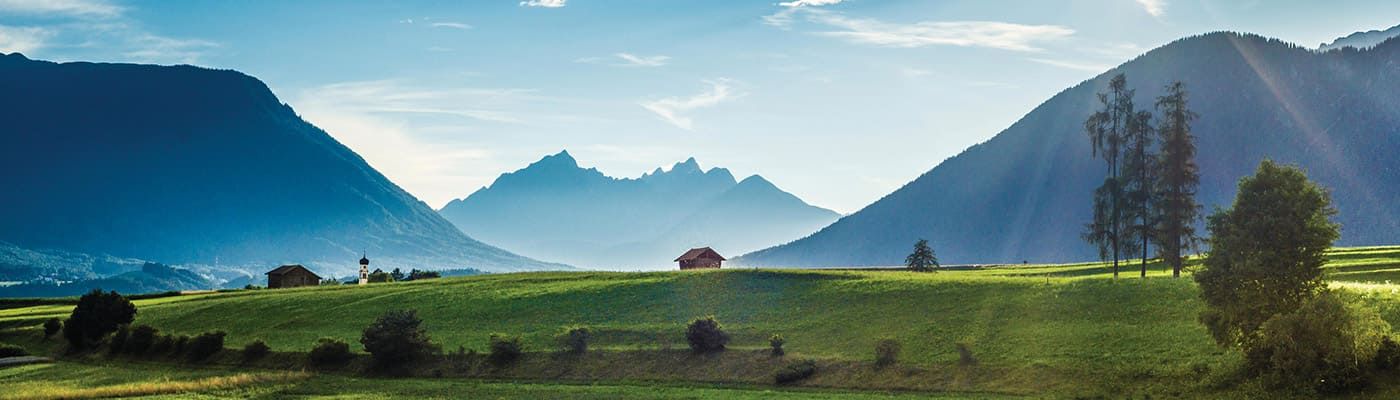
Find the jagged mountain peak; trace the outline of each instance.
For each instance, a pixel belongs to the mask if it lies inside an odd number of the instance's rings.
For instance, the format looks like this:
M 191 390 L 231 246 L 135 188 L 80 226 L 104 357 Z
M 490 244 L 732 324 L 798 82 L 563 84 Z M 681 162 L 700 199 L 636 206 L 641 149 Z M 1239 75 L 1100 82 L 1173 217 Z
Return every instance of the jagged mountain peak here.
M 1373 30 L 1361 32 L 1356 32 L 1343 37 L 1340 37 L 1329 43 L 1323 43 L 1319 45 L 1318 51 L 1326 51 L 1348 47 L 1364 50 L 1368 49 L 1395 37 L 1400 36 L 1400 25 L 1383 30 Z

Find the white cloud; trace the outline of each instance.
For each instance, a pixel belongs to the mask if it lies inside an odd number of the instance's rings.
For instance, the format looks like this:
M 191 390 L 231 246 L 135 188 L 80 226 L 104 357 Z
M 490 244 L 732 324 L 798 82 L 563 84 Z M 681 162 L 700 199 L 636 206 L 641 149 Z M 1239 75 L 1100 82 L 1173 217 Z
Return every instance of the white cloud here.
M 144 33 L 127 32 L 131 35 L 126 39 L 131 49 L 122 54 L 132 61 L 144 63 L 179 64 L 198 64 L 209 50 L 220 47 L 219 43 L 198 39 L 179 39 Z
M 654 113 L 667 122 L 679 128 L 686 130 L 693 130 L 693 120 L 688 114 L 694 110 L 711 107 L 743 96 L 739 93 L 736 93 L 731 86 L 732 80 L 722 78 L 704 81 L 711 86 L 708 90 L 687 98 L 670 97 L 652 101 L 643 101 L 638 105 Z
M 566 6 L 566 0 L 526 0 L 519 3 L 520 6 L 531 7 L 558 8 Z
M 15 14 L 44 15 L 61 15 L 90 18 L 107 18 L 120 16 L 124 10 L 120 7 L 101 0 L 0 0 L 0 13 Z
M 844 0 L 792 0 L 778 3 L 779 6 L 788 7 L 815 6 L 822 6 L 838 4 Z
M 436 22 L 431 24 L 432 27 L 437 28 L 446 28 L 463 30 L 467 30 L 472 28 L 472 26 L 468 24 L 456 22 Z
M 1155 17 L 1160 17 L 1164 14 L 1166 6 L 1166 0 L 1134 0 L 1142 6 L 1147 13 Z
M 1030 61 L 1053 66 L 1064 68 L 1084 71 L 1098 73 L 1102 73 L 1114 67 L 1110 65 L 1059 60 L 1042 58 L 1029 58 Z
M 397 80 L 347 82 L 325 85 L 306 91 L 302 97 L 315 100 L 314 105 L 341 111 L 368 114 L 429 114 L 441 116 L 465 118 L 483 122 L 520 124 L 524 122 L 524 118 L 504 110 L 506 106 L 518 103 L 533 96 L 534 91 L 525 89 L 475 88 L 430 88 L 414 85 Z
M 0 25 L 0 53 L 30 53 L 34 50 L 44 47 L 46 39 L 53 33 L 43 28 L 35 27 L 12 27 Z
M 627 66 L 646 67 L 657 67 L 666 65 L 670 57 L 662 55 L 654 56 L 642 56 L 625 53 L 617 53 L 615 56 L 625 61 Z
M 940 45 L 968 47 L 982 47 L 1025 52 L 1041 52 L 1036 43 L 1066 38 L 1075 32 L 1070 28 L 1054 25 L 1029 25 L 989 21 L 928 21 L 909 24 L 890 23 L 868 18 L 852 18 L 841 14 L 818 10 L 806 9 L 808 21 L 837 30 L 815 32 L 819 35 L 842 39 L 850 42 L 884 47 L 913 48 Z

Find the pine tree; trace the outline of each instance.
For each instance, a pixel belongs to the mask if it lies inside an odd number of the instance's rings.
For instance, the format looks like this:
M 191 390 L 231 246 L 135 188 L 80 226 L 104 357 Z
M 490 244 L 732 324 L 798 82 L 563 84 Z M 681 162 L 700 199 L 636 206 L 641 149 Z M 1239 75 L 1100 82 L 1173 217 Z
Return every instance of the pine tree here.
M 1102 157 L 1108 166 L 1108 173 L 1103 184 L 1094 192 L 1094 217 L 1083 235 L 1085 240 L 1098 246 L 1101 259 L 1107 259 L 1111 252 L 1114 278 L 1118 276 L 1120 253 L 1125 243 L 1122 239 L 1126 233 L 1123 212 L 1124 200 L 1123 179 L 1120 162 L 1128 132 L 1136 123 L 1135 119 L 1139 114 L 1135 112 L 1133 101 L 1134 91 L 1127 88 L 1126 78 L 1122 73 L 1111 78 L 1108 92 L 1098 93 L 1098 98 L 1103 108 L 1086 119 L 1084 126 L 1091 143 L 1091 156 Z
M 1149 243 L 1155 232 L 1155 216 L 1150 212 L 1155 200 L 1155 157 L 1152 153 L 1154 138 L 1151 122 L 1152 114 L 1147 111 L 1132 111 L 1125 134 L 1125 156 L 1122 178 L 1123 183 L 1124 207 L 1123 217 L 1126 230 L 1123 235 L 1124 251 L 1130 255 L 1137 250 L 1141 260 L 1141 277 L 1146 278 Z
M 1173 277 L 1179 277 L 1183 264 L 1183 252 L 1200 241 L 1196 234 L 1195 224 L 1200 217 L 1201 206 L 1194 201 L 1199 182 L 1199 171 L 1194 159 L 1196 150 L 1190 124 L 1197 116 L 1187 105 L 1188 94 L 1182 82 L 1174 82 L 1165 88 L 1166 94 L 1157 98 L 1156 106 L 1161 116 L 1159 129 L 1161 148 L 1157 163 L 1156 174 L 1158 178 L 1156 201 L 1157 226 L 1155 239 L 1159 256 L 1173 269 Z
M 906 266 L 912 271 L 922 272 L 931 271 L 936 271 L 939 266 L 935 253 L 928 245 L 927 239 L 919 239 L 914 246 L 913 252 L 906 259 Z

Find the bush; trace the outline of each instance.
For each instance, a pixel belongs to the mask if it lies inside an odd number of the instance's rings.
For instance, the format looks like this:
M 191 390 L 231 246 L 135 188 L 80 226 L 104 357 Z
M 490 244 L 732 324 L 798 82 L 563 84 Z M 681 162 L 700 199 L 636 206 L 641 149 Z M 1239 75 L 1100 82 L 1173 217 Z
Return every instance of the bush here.
M 179 355 L 185 353 L 188 347 L 191 338 L 187 335 L 174 336 L 172 349 L 171 354 L 174 355 Z
M 974 357 L 970 348 L 966 343 L 956 343 L 956 348 L 959 355 L 959 360 L 958 365 L 963 366 L 973 366 L 978 364 L 978 360 Z
M 22 347 L 17 345 L 5 344 L 0 344 L 0 358 L 26 356 L 30 354 Z
M 1376 369 L 1383 370 L 1390 370 L 1400 366 L 1400 344 L 1394 341 L 1391 336 L 1385 336 L 1382 340 L 1378 348 L 1374 364 Z
M 157 340 L 158 334 L 158 330 L 148 325 L 143 324 L 131 329 L 123 350 L 125 353 L 138 355 L 146 353 L 153 345 Z
M 186 356 L 189 361 L 201 361 L 210 357 L 224 349 L 224 340 L 226 333 L 222 331 L 215 331 L 202 333 L 189 340 Z
M 95 289 L 81 297 L 67 321 L 62 324 L 62 331 L 72 347 L 76 349 L 83 349 L 116 331 L 119 326 L 128 324 L 134 319 L 136 312 L 135 306 L 126 298 L 114 291 L 105 293 Z
M 783 346 L 785 343 L 783 336 L 779 334 L 774 334 L 769 337 L 769 342 L 771 350 L 771 355 L 776 356 L 783 356 L 785 353 Z
M 109 354 L 118 354 L 124 351 L 125 346 L 130 334 L 129 328 L 125 325 L 121 325 L 112 336 L 109 341 Z
M 567 352 L 575 354 L 581 354 L 586 353 L 591 337 L 591 332 L 589 328 L 580 326 L 578 327 L 566 328 L 565 331 L 558 336 L 558 340 L 562 349 Z
M 339 339 L 331 338 L 320 338 L 313 346 L 312 350 L 308 353 L 308 362 L 316 366 L 338 366 L 343 365 L 351 360 L 353 356 L 347 343 Z
M 503 334 L 492 334 L 490 337 L 490 352 L 487 360 L 498 367 L 507 365 L 518 359 L 523 354 L 523 346 L 520 336 L 507 336 Z
M 688 325 L 686 335 L 687 340 L 692 350 L 698 353 L 704 353 L 715 352 L 724 350 L 730 339 L 729 335 L 723 331 L 722 327 L 718 321 L 712 316 L 708 316 L 703 318 L 698 318 L 694 320 Z
M 375 368 L 392 368 L 434 353 L 435 349 L 414 310 L 390 310 L 385 312 L 363 331 L 360 341 L 366 352 L 371 353 Z
M 882 339 L 875 345 L 875 362 L 877 366 L 884 367 L 892 365 L 896 363 L 901 349 L 900 343 L 893 339 Z
M 172 335 L 160 335 L 152 346 L 149 353 L 154 354 L 168 354 L 173 350 L 174 344 L 174 339 Z
M 244 361 L 252 361 L 263 358 L 270 353 L 270 347 L 263 341 L 259 339 L 251 342 L 244 346 L 242 350 L 242 356 Z
M 61 330 L 62 324 L 61 319 L 54 317 L 49 319 L 45 322 L 43 326 L 44 330 L 44 339 L 46 340 L 56 334 Z
M 1252 353 L 1266 365 L 1252 365 L 1275 378 L 1278 384 L 1305 384 L 1320 392 L 1333 393 L 1361 387 L 1367 382 L 1368 368 L 1376 358 L 1389 327 L 1375 310 L 1347 301 L 1332 291 L 1323 291 L 1316 297 L 1302 304 L 1296 311 L 1275 316 L 1261 325 L 1260 334 Z
M 806 379 L 814 375 L 816 371 L 816 365 L 814 361 L 810 360 L 803 360 L 792 362 L 779 369 L 775 374 L 774 379 L 777 384 L 786 384 L 795 382 Z

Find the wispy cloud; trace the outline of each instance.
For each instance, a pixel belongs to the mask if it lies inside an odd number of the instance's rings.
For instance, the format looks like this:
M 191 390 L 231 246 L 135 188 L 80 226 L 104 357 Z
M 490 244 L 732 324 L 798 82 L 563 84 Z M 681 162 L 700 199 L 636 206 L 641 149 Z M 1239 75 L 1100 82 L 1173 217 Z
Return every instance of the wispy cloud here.
M 822 6 L 838 4 L 844 1 L 842 0 L 792 0 L 778 3 L 779 6 L 788 7 L 817 6 Z
M 198 39 L 178 39 L 146 33 L 134 33 L 127 39 L 132 49 L 122 54 L 132 61 L 150 63 L 171 63 L 194 64 L 199 62 L 210 50 L 220 47 L 219 43 Z
M 1028 58 L 1028 60 L 1039 63 L 1064 68 L 1099 73 L 1112 69 L 1111 65 L 1092 63 L 1041 58 Z
M 698 109 L 711 107 L 743 96 L 732 88 L 732 80 L 721 78 L 719 79 L 705 81 L 710 87 L 704 92 L 686 98 L 670 97 L 652 101 L 643 101 L 638 105 L 656 114 L 665 121 L 679 128 L 686 130 L 693 130 L 694 125 L 690 113 Z
M 1164 15 L 1166 6 L 1166 0 L 1134 0 L 1142 6 L 1147 13 L 1155 17 L 1160 17 Z
M 304 98 L 318 100 L 313 104 L 327 108 L 333 108 L 340 111 L 374 114 L 431 114 L 472 119 L 486 122 L 519 124 L 525 122 L 523 118 L 505 110 L 506 106 L 519 103 L 533 95 L 535 91 L 526 89 L 492 88 L 431 88 L 411 84 L 398 80 L 344 82 L 321 86 L 304 92 Z
M 520 6 L 529 7 L 558 8 L 566 6 L 566 0 L 526 0 L 519 3 Z
M 0 13 L 9 14 L 44 15 L 61 15 L 91 18 L 108 18 L 120 16 L 123 12 L 123 8 L 102 0 L 0 0 Z
M 1042 50 L 1037 43 L 1062 39 L 1073 35 L 1075 31 L 1066 27 L 1054 25 L 1033 25 L 988 21 L 928 21 L 909 24 L 891 23 L 869 18 L 854 18 L 838 13 L 809 9 L 805 12 L 809 21 L 822 26 L 836 29 L 814 32 L 818 35 L 836 38 L 855 43 L 885 47 L 908 48 L 935 46 L 981 47 L 1023 52 L 1038 52 Z
M 586 57 L 575 59 L 574 62 L 578 63 L 607 65 L 625 67 L 658 67 L 667 65 L 671 57 L 662 55 L 649 56 L 645 56 L 622 52 L 616 53 L 611 57 Z
M 0 53 L 29 53 L 44 46 L 46 40 L 52 33 L 44 28 L 36 27 L 18 27 L 0 26 Z
M 457 22 L 436 22 L 431 24 L 431 27 L 438 28 L 448 28 L 452 29 L 465 30 L 472 29 L 472 26 L 468 24 Z
M 648 67 L 657 67 L 666 65 L 670 58 L 670 57 L 662 55 L 654 56 L 641 56 L 628 53 L 616 53 L 615 56 L 625 61 L 627 66 Z

